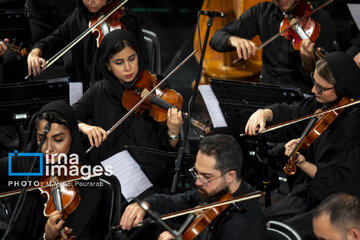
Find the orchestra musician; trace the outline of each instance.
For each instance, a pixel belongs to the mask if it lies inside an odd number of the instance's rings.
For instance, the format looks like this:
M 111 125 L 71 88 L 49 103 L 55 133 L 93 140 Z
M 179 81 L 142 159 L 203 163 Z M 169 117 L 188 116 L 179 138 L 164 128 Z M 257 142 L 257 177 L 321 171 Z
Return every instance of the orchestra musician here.
M 2 41 L 0 41 L 0 56 L 4 55 L 8 48 L 4 42 Z
M 335 240 L 339 239 L 346 240 L 355 240 L 360 239 L 360 202 L 358 198 L 352 195 L 343 193 L 336 193 L 328 197 L 314 210 L 313 217 L 313 229 L 315 236 L 319 239 L 331 239 Z
M 260 79 L 260 83 L 265 83 L 289 86 L 299 87 L 306 93 L 310 93 L 312 84 L 310 77 L 305 73 L 314 71 L 314 63 L 315 55 L 313 49 L 321 47 L 329 51 L 335 38 L 335 27 L 329 14 L 322 9 L 310 17 L 320 24 L 320 33 L 315 43 L 308 39 L 302 40 L 300 51 L 295 51 L 290 41 L 283 37 L 278 37 L 263 48 L 262 57 L 263 64 Z M 246 60 L 250 57 L 255 55 L 258 46 L 250 39 L 258 35 L 263 43 L 279 32 L 280 24 L 283 21 L 285 13 L 291 15 L 292 10 L 299 0 L 274 0 L 271 2 L 262 2 L 252 7 L 242 14 L 239 18 L 228 24 L 214 34 L 210 42 L 210 46 L 215 50 L 223 52 L 236 49 L 238 56 Z
M 196 189 L 175 195 L 157 194 L 147 197 L 144 200 L 149 207 L 161 214 L 165 214 L 190 208 L 197 206 L 200 202 L 207 202 L 225 189 L 231 192 L 234 197 L 243 195 L 252 192 L 253 188 L 241 178 L 240 174 L 243 160 L 242 151 L 239 145 L 233 137 L 229 135 L 219 134 L 205 137 L 200 142 L 195 164 L 192 170 L 193 176 L 196 180 Z M 201 239 L 257 239 L 261 240 L 265 239 L 265 224 L 262 211 L 259 203 L 257 199 L 253 199 L 235 203 L 236 207 L 231 205 L 214 220 L 197 238 Z M 138 203 L 128 205 L 122 216 L 120 223 L 123 229 L 129 230 L 139 224 L 145 218 L 145 212 Z M 169 232 L 165 232 L 160 235 L 159 239 L 175 239 Z
M 360 190 L 358 186 L 360 165 L 358 159 L 360 152 L 360 133 L 357 125 L 360 119 L 359 107 L 355 106 L 345 109 L 315 141 L 303 152 L 298 152 L 298 158 L 294 163 L 301 173 L 289 195 L 283 200 L 273 205 L 265 210 L 265 217 L 269 220 L 273 219 L 282 220 L 296 229 L 304 237 L 308 237 L 312 234 L 311 219 L 311 210 L 330 194 L 341 191 L 360 196 Z M 260 109 L 253 113 L 247 122 L 245 132 L 250 135 L 256 135 L 264 130 L 266 123 L 273 124 L 279 123 L 313 113 L 318 109 L 331 107 L 338 102 L 345 96 L 356 99 L 360 97 L 360 71 L 350 55 L 342 52 L 334 52 L 326 55 L 322 59 L 317 61 L 313 77 L 314 85 L 312 89 L 314 96 L 293 104 L 276 104 Z M 289 156 L 299 142 L 299 138 L 307 123 L 303 121 L 277 131 L 284 137 L 292 140 L 285 144 L 285 155 Z
M 90 21 L 95 18 L 99 18 L 103 13 L 103 9 L 113 0 L 77 0 L 77 7 L 67 19 L 64 23 L 59 26 L 56 30 L 46 37 L 35 43 L 32 50 L 29 55 L 27 62 L 28 62 L 28 73 L 36 76 L 40 74 L 42 68 L 44 68 L 47 60 L 89 28 Z M 101 73 L 95 71 L 99 54 L 96 39 L 93 34 L 89 34 L 80 42 L 71 48 L 72 63 L 68 66 L 67 70 L 72 81 L 76 81 L 83 82 L 85 91 L 89 86 L 91 81 L 95 81 L 101 79 L 102 76 L 97 76 Z M 135 35 L 140 45 L 142 52 L 146 53 L 146 47 L 142 32 L 137 20 L 133 14 L 129 11 L 126 7 L 119 21 L 130 31 Z M 147 63 L 147 55 L 144 54 L 145 65 Z
M 85 184 L 75 185 L 79 191 L 80 198 L 80 202 L 77 208 L 64 220 L 62 211 L 54 211 L 49 218 L 45 217 L 43 212 L 46 199 L 40 195 L 40 191 L 36 190 L 27 192 L 24 204 L 10 234 L 8 239 L 30 239 L 34 240 L 43 239 L 50 240 L 55 239 L 59 239 L 60 230 L 65 227 L 64 231 L 72 236 L 77 236 L 77 239 L 105 239 L 100 234 L 101 219 L 96 218 L 99 209 L 101 198 L 101 189 L 98 184 L 98 180 L 92 179 L 88 181 L 81 181 Z M 45 167 L 45 158 L 46 154 L 56 154 L 64 153 L 68 156 L 71 154 L 78 154 L 80 163 L 86 164 L 85 157 L 85 153 L 82 148 L 76 118 L 70 106 L 62 101 L 56 101 L 48 104 L 43 107 L 36 116 L 35 120 L 31 126 L 25 152 L 35 153 L 43 135 L 45 126 L 50 122 L 50 130 L 47 135 L 41 150 L 44 157 L 43 163 Z M 1 169 L 0 180 L 0 187 L 2 192 L 18 188 L 26 178 L 25 176 L 9 176 L 8 171 L 8 158 L 0 160 Z M 28 172 L 32 164 L 33 158 L 19 157 L 14 156 L 11 161 L 12 167 L 12 172 Z M 11 205 L 9 213 L 12 214 L 19 195 L 13 195 L 9 201 Z M 40 167 L 38 158 L 34 168 L 34 172 L 39 172 Z M 59 161 L 57 154 L 52 160 L 49 164 L 55 164 Z M 33 183 L 41 178 L 33 176 L 29 179 Z M 94 186 L 87 186 L 87 183 L 92 183 Z M 17 187 L 14 183 L 18 181 Z
M 125 145 L 146 147 L 155 149 L 170 150 L 174 150 L 179 138 L 180 127 L 183 123 L 181 112 L 174 108 L 168 109 L 166 125 L 163 125 L 152 118 L 147 111 L 139 116 L 131 114 L 111 135 L 107 136 L 106 130 L 110 129 L 117 121 L 127 113 L 127 111 L 122 104 L 124 91 L 129 90 L 138 80 L 139 72 L 144 70 L 144 64 L 140 57 L 136 40 L 132 34 L 128 31 L 120 30 L 114 30 L 105 36 L 100 46 L 101 52 L 99 71 L 103 71 L 104 79 L 92 85 L 90 89 L 81 97 L 79 101 L 72 105 L 78 120 L 80 120 L 79 127 L 80 131 L 88 136 L 90 144 L 97 147 L 89 153 L 90 162 L 97 163 L 123 150 Z

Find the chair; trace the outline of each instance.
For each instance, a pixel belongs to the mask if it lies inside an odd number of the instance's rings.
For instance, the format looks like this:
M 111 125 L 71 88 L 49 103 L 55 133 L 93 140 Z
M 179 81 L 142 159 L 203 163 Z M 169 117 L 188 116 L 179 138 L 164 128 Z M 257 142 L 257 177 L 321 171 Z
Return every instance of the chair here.
M 159 75 L 161 74 L 161 59 L 160 42 L 157 35 L 153 32 L 149 30 L 145 29 L 142 29 L 144 36 L 145 41 L 148 52 L 149 59 L 150 65 L 150 71 Z
M 275 221 L 268 221 L 266 225 L 267 228 L 268 240 L 301 240 L 301 238 L 297 232 L 291 227 L 281 222 Z
M 106 176 L 104 175 L 100 177 L 101 184 L 103 184 L 102 188 L 101 207 L 100 205 L 101 210 L 98 217 L 102 220 L 103 227 L 98 228 L 103 230 L 102 236 L 107 236 L 103 239 L 114 239 L 114 233 L 111 227 L 119 224 L 121 215 L 121 186 L 119 180 L 114 176 Z

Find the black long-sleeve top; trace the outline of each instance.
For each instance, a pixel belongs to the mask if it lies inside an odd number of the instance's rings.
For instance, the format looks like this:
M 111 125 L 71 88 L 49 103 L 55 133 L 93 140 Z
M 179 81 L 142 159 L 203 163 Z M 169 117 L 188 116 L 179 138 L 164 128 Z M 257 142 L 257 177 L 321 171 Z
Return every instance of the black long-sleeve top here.
M 302 172 L 300 179 L 296 182 L 291 194 L 296 195 L 307 196 L 307 202 L 311 208 L 316 205 L 329 195 L 335 192 L 347 192 L 360 197 L 360 189 L 359 185 L 360 177 L 358 173 L 360 170 L 360 163 L 359 159 L 360 149 L 360 130 L 357 125 L 360 121 L 360 112 L 357 107 L 352 109 L 345 109 L 335 120 L 303 153 L 307 161 L 316 165 L 317 171 L 315 175 L 312 179 Z M 323 106 L 317 102 L 315 98 L 310 98 L 292 105 L 282 104 L 278 104 L 270 106 L 274 117 L 271 124 L 279 123 L 313 113 Z M 297 138 L 299 138 L 307 123 L 307 121 L 292 125 L 280 132 L 288 141 Z
M 235 50 L 227 44 L 229 36 L 237 36 L 242 38 L 251 39 L 258 34 L 263 43 L 279 32 L 280 24 L 283 19 L 283 15 L 279 8 L 271 2 L 262 2 L 252 7 L 243 13 L 239 18 L 228 24 L 214 34 L 210 42 L 210 46 L 214 49 L 221 52 Z M 280 36 L 263 48 L 262 57 L 263 64 L 260 81 L 266 83 L 298 87 L 306 92 L 310 92 L 312 85 L 311 79 L 303 73 L 302 69 L 300 53 L 293 48 L 290 41 Z M 331 50 L 332 43 L 335 38 L 335 28 L 330 16 L 327 12 L 320 10 L 311 17 L 320 24 L 320 33 L 315 43 L 315 47 L 322 47 L 327 51 Z
M 247 239 L 262 240 L 266 239 L 265 234 L 265 225 L 264 218 L 258 199 L 253 199 L 236 203 L 238 208 L 231 208 L 224 211 L 201 233 L 195 239 L 201 240 L 210 239 Z M 155 194 L 144 199 L 144 200 L 150 204 L 150 208 L 156 210 L 160 215 L 196 207 L 200 202 L 199 190 L 195 189 L 187 192 L 174 195 L 160 194 Z M 241 184 L 238 190 L 231 195 L 237 197 L 254 191 L 249 184 L 242 180 Z
M 33 48 L 38 48 L 42 50 L 43 56 L 47 60 L 52 57 L 73 40 L 89 28 L 89 22 L 91 19 L 92 15 L 86 8 L 82 2 L 82 0 L 78 0 L 78 6 L 66 20 L 63 24 L 62 24 L 51 34 L 34 44 Z M 72 64 L 66 68 L 69 73 L 72 81 L 83 82 L 85 91 L 90 86 L 90 82 L 102 79 L 101 72 L 97 71 L 97 63 L 100 53 L 96 45 L 96 37 L 90 32 L 84 39 L 71 48 Z M 126 29 L 133 33 L 139 44 L 140 49 L 139 53 L 144 61 L 146 66 L 148 66 L 147 52 L 144 38 L 137 20 L 134 15 L 127 10 L 126 9 L 120 21 L 125 25 Z

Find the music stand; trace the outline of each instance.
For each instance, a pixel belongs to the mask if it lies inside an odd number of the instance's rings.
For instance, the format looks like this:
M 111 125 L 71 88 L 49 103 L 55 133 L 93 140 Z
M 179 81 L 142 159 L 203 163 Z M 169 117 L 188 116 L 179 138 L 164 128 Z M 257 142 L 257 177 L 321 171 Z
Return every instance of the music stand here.
M 140 166 L 143 171 L 148 178 L 155 187 L 161 192 L 165 193 L 169 193 L 171 188 L 172 182 L 173 177 L 175 172 L 174 167 L 177 156 L 177 152 L 168 152 L 152 149 L 141 147 L 129 146 L 125 146 L 125 148 Z M 184 178 L 182 182 L 185 184 L 185 188 L 189 188 L 194 181 L 191 175 L 187 170 L 194 166 L 195 160 L 195 156 L 191 155 L 184 155 L 184 161 L 185 171 L 180 177 Z
M 222 111 L 228 126 L 228 131 L 234 134 L 241 133 L 244 131 L 247 121 L 253 112 L 260 108 L 276 103 L 285 102 L 290 104 L 291 103 L 302 100 L 304 97 L 300 88 L 264 84 L 249 82 L 235 81 L 216 79 L 210 79 L 210 84 L 213 91 L 219 102 L 220 107 Z
M 257 109 L 276 103 L 285 102 L 289 104 L 304 99 L 303 93 L 299 88 L 247 82 L 235 81 L 216 79 L 210 79 L 210 84 L 213 91 L 218 100 L 221 109 L 228 126 L 227 128 L 218 129 L 214 129 L 214 132 L 223 132 L 237 135 L 244 132 L 245 126 L 249 118 Z M 257 159 L 261 164 L 263 169 L 262 174 L 262 187 L 265 192 L 265 206 L 267 207 L 271 205 L 270 191 L 270 181 L 268 167 L 268 150 L 267 141 L 273 142 L 274 140 L 271 135 L 266 136 L 260 135 L 256 138 L 238 138 L 238 140 L 242 146 L 246 146 L 248 155 L 245 151 L 245 157 L 249 157 Z M 252 173 L 243 169 L 242 174 L 244 178 L 252 179 L 255 174 L 257 179 L 259 171 Z M 244 161 L 244 164 L 253 164 L 251 160 L 248 162 Z M 265 140 L 267 136 L 269 139 Z

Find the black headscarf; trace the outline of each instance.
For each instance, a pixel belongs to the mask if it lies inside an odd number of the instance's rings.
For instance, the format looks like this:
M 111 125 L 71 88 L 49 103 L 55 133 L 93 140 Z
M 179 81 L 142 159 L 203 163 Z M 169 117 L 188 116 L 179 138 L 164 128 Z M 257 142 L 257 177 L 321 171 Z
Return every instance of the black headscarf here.
M 74 153 L 78 155 L 80 162 L 84 163 L 85 159 L 85 153 L 80 140 L 80 136 L 78 128 L 77 120 L 74 113 L 72 108 L 69 105 L 62 101 L 55 101 L 49 103 L 42 107 L 38 113 L 35 116 L 29 126 L 29 132 L 31 138 L 28 140 L 30 144 L 27 151 L 37 151 L 37 143 L 36 139 L 37 129 L 36 122 L 34 121 L 36 117 L 41 116 L 44 112 L 49 111 L 54 111 L 62 115 L 66 119 L 69 124 L 72 139 L 70 149 L 68 155 Z
M 347 96 L 356 99 L 360 97 L 360 70 L 356 64 L 351 56 L 343 52 L 336 51 L 331 53 L 324 56 L 325 61 L 329 64 L 333 75 L 336 81 L 335 88 L 336 93 L 339 99 L 343 97 L 343 96 Z
M 100 45 L 100 52 L 101 50 L 100 58 L 98 66 L 98 71 L 102 71 L 104 78 L 104 83 L 105 89 L 109 94 L 115 105 L 116 104 L 121 104 L 122 93 L 124 88 L 128 88 L 132 86 L 132 84 L 136 81 L 136 77 L 133 82 L 129 83 L 125 83 L 121 84 L 117 78 L 109 71 L 106 65 L 111 50 L 116 43 L 120 41 L 127 40 L 133 43 L 135 47 L 135 50 L 138 55 L 139 72 L 145 69 L 143 62 L 138 53 L 138 44 L 134 36 L 130 31 L 117 29 L 112 31 L 105 36 L 102 41 Z

